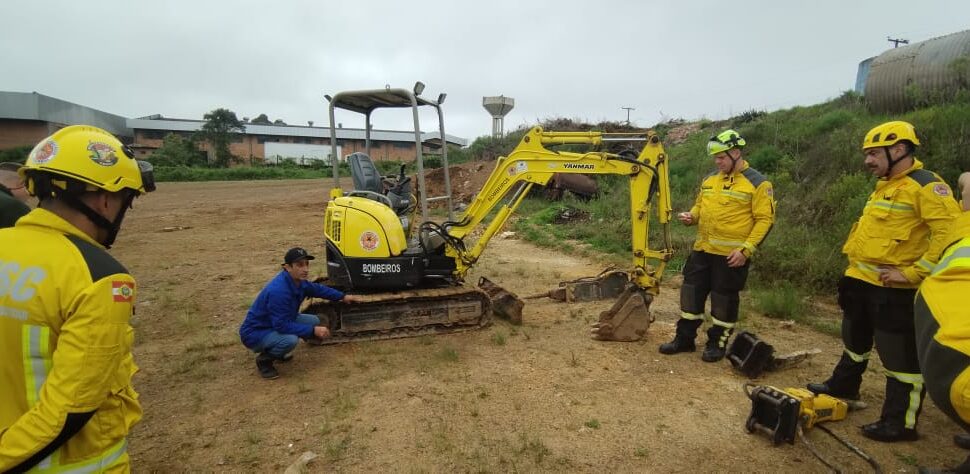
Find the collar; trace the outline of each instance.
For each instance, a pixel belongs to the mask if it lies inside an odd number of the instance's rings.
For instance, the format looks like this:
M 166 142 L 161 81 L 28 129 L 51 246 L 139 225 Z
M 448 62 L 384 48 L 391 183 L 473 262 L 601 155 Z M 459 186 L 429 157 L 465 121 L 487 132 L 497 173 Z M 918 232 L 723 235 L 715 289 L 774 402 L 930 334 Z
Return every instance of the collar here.
M 923 163 L 914 157 L 912 166 L 903 172 L 890 178 L 880 178 L 880 181 L 890 182 L 894 182 L 903 178 L 904 178 L 913 172 L 917 170 L 923 169 Z
M 78 237 L 102 249 L 106 248 L 90 236 L 80 230 L 72 224 L 58 215 L 46 209 L 40 208 L 35 208 L 17 221 L 16 227 L 27 227 L 29 226 L 47 228 L 59 233 Z

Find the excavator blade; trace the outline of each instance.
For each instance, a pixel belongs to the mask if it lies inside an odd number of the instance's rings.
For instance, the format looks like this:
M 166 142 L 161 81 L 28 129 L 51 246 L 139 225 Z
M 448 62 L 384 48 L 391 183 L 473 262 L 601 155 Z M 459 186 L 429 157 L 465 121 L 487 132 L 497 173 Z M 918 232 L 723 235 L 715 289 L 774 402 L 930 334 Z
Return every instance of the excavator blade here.
M 643 338 L 654 318 L 648 309 L 652 301 L 652 296 L 631 284 L 623 291 L 610 309 L 601 313 L 598 322 L 593 324 L 591 334 L 594 339 L 606 341 L 637 341 Z
M 524 306 L 524 302 L 513 293 L 496 284 L 485 277 L 481 277 L 478 284 L 479 288 L 486 293 L 491 301 L 492 309 L 496 315 L 511 322 L 513 324 L 520 325 L 522 322 L 522 310 Z
M 447 287 L 360 295 L 363 301 L 357 303 L 335 303 L 324 300 L 314 300 L 301 312 L 318 315 L 322 324 L 330 329 L 331 337 L 313 342 L 326 345 L 357 341 L 378 340 L 457 332 L 482 328 L 491 324 L 492 310 L 488 295 L 480 290 L 464 286 Z

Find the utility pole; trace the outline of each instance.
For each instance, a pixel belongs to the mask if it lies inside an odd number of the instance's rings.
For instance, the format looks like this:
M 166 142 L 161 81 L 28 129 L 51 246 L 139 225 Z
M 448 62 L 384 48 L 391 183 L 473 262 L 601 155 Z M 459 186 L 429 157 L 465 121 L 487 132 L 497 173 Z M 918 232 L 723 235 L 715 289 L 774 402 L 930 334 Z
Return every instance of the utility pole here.
M 891 42 L 894 44 L 894 48 L 898 48 L 899 44 L 909 44 L 909 40 L 907 39 L 898 39 L 892 38 L 887 36 L 887 41 Z
M 630 111 L 635 110 L 637 109 L 630 107 L 622 107 L 620 108 L 626 110 L 627 114 L 627 118 L 626 123 L 629 127 L 630 124 Z

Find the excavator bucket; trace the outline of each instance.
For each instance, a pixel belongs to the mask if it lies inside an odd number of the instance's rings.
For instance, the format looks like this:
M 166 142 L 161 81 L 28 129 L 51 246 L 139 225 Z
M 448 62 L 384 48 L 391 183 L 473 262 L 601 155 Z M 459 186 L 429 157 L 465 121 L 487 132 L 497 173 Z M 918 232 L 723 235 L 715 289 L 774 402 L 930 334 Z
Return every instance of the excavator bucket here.
M 518 325 L 522 323 L 522 311 L 525 303 L 513 293 L 506 290 L 485 277 L 481 277 L 478 284 L 479 288 L 486 293 L 491 301 L 493 312 L 500 317 L 509 321 L 513 324 Z
M 649 309 L 653 296 L 632 285 L 628 285 L 624 291 L 610 309 L 601 313 L 598 322 L 592 325 L 591 335 L 594 339 L 606 341 L 620 341 L 624 342 L 637 341 L 643 338 L 654 318 Z

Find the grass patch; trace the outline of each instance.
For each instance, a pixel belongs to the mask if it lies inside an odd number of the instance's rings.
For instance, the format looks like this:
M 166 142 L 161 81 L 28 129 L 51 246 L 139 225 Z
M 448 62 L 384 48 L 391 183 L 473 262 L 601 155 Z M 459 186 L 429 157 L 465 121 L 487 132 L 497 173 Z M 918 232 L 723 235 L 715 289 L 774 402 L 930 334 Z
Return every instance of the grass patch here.
M 449 347 L 443 348 L 434 355 L 436 359 L 443 362 L 454 363 L 459 361 L 459 355 L 456 349 Z
M 539 438 L 535 437 L 531 438 L 524 434 L 520 435 L 520 445 L 516 450 L 516 454 L 529 457 L 536 465 L 540 465 L 546 457 L 550 455 L 551 451 Z
M 492 343 L 498 346 L 505 346 L 507 342 L 506 334 L 502 331 L 497 331 L 492 334 L 491 339 Z
M 601 427 L 601 423 L 598 420 L 594 418 L 594 419 L 587 420 L 584 424 L 587 428 L 594 429 L 598 429 Z
M 776 287 L 759 289 L 752 291 L 752 296 L 755 308 L 765 316 L 774 319 L 799 319 L 803 313 L 803 294 L 790 283 L 786 281 L 779 283 Z

